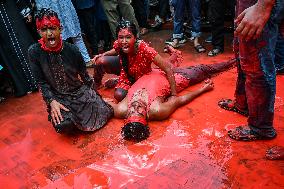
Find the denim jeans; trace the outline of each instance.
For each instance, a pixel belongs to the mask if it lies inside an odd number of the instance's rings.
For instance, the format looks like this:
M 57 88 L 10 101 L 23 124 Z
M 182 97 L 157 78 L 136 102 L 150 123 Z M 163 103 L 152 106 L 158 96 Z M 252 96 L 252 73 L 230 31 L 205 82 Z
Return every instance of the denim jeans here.
M 71 38 L 75 46 L 76 45 L 80 51 L 81 54 L 83 58 L 85 63 L 88 63 L 91 59 L 89 55 L 86 47 L 82 37 L 80 33 L 78 36 L 74 37 Z
M 175 38 L 179 39 L 183 37 L 183 29 L 184 13 L 185 7 L 187 0 L 172 0 L 171 3 L 171 4 L 174 8 L 174 27 L 173 38 Z M 192 30 L 191 33 L 192 37 L 200 37 L 201 35 L 201 4 L 200 0 L 189 0 L 189 6 L 191 13 Z
M 258 39 L 247 41 L 241 39 L 235 38 L 234 43 L 234 50 L 236 55 L 240 60 L 238 67 L 238 76 L 235 94 L 236 100 L 236 105 L 241 109 L 248 109 L 249 113 L 248 122 L 248 126 L 256 133 L 261 136 L 268 137 L 275 137 L 276 132 L 273 126 L 276 79 L 276 75 L 274 61 L 274 52 L 276 44 L 278 32 L 278 24 L 275 18 L 277 10 L 277 5 L 273 9 L 269 20 L 265 26 L 261 35 Z M 236 16 L 238 15 L 245 9 L 256 3 L 256 0 L 238 0 Z
M 284 38 L 283 34 L 279 33 L 281 32 L 279 31 L 276 44 L 275 53 L 275 64 L 276 70 L 279 70 L 284 69 Z

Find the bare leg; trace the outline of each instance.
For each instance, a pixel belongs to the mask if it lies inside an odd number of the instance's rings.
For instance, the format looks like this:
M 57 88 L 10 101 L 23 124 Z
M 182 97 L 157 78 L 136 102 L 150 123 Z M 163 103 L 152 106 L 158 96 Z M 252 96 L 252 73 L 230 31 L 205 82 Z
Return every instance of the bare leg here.
M 187 104 L 197 97 L 204 93 L 209 91 L 213 89 L 214 86 L 212 81 L 211 80 L 207 80 L 206 82 L 205 80 L 205 85 L 199 89 L 195 91 L 188 93 L 182 96 L 173 96 L 169 98 L 167 102 L 155 101 L 153 102 L 150 108 L 149 117 L 150 120 L 162 120 L 166 119 L 178 108 L 186 104 Z
M 235 66 L 236 64 L 236 59 L 233 59 L 227 62 L 226 62 L 211 64 L 206 65 L 202 64 L 186 68 L 176 68 L 175 67 L 174 72 L 182 75 L 189 80 L 189 85 L 193 85 L 198 83 L 217 74 L 227 70 Z
M 94 73 L 93 75 L 96 85 L 99 86 L 101 85 L 101 81 L 105 73 L 118 75 L 120 74 L 120 70 L 121 68 L 119 62 L 119 57 L 117 56 L 105 56 L 100 58 L 99 58 L 94 66 Z

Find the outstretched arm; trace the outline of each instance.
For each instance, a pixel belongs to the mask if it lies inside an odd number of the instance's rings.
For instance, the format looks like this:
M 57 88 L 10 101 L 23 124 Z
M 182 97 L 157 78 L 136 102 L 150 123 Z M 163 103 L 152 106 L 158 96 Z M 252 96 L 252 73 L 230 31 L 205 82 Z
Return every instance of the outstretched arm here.
M 114 111 L 114 117 L 117 118 L 122 119 L 126 118 L 127 110 L 127 97 L 125 97 L 121 102 L 117 103 L 115 103 L 113 99 L 108 98 L 104 98 L 105 103 L 106 102 L 113 107 Z
M 168 81 L 169 81 L 171 89 L 171 94 L 172 96 L 176 96 L 177 94 L 176 88 L 176 84 L 175 80 L 174 73 L 169 62 L 165 60 L 158 54 L 154 59 L 154 63 L 162 70 L 166 73 Z
M 186 104 L 187 104 L 197 97 L 206 92 L 211 91 L 214 87 L 213 81 L 208 79 L 208 80 L 205 81 L 205 85 L 198 89 L 198 90 L 191 92 L 188 93 L 182 96 L 174 96 L 169 98 L 168 101 L 164 102 L 159 102 L 153 105 L 157 106 L 152 108 L 154 109 L 152 112 L 151 108 L 149 114 L 149 119 L 152 120 L 162 120 L 166 119 L 178 108 Z

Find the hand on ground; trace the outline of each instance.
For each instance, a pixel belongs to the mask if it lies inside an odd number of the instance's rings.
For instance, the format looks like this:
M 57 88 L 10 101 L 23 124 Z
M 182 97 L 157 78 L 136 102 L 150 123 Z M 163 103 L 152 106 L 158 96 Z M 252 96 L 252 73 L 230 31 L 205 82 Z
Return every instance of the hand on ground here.
M 69 111 L 69 109 L 68 109 L 60 103 L 58 101 L 54 100 L 50 103 L 50 105 L 51 111 L 50 111 L 53 123 L 56 125 L 63 121 L 64 120 L 62 116 L 60 109 L 61 111 L 61 109 L 65 111 Z
M 214 84 L 212 80 L 208 79 L 204 81 L 206 82 L 205 83 L 202 88 L 204 91 L 205 92 L 210 91 L 214 89 Z

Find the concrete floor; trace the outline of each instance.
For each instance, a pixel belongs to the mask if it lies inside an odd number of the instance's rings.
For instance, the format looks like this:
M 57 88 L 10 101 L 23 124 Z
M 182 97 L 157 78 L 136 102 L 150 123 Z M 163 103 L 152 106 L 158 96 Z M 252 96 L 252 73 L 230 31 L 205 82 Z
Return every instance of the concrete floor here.
M 246 118 L 235 113 L 226 111 L 217 106 L 218 100 L 228 97 L 233 98 L 236 79 L 236 68 L 214 77 L 215 90 L 201 96 L 189 104 L 177 110 L 168 120 L 149 123 L 151 134 L 148 139 L 139 143 L 128 142 L 122 139 L 120 132 L 124 120 L 111 119 L 105 127 L 93 133 L 79 133 L 67 136 L 56 133 L 48 121 L 45 105 L 39 93 L 33 93 L 20 98 L 10 98 L 0 105 L 0 188 L 53 188 L 67 189 L 112 188 L 148 188 L 152 189 L 161 188 L 247 188 L 284 188 L 284 161 L 270 161 L 265 159 L 264 155 L 267 148 L 277 145 L 283 145 L 284 138 L 283 117 L 284 107 L 283 76 L 277 76 L 277 90 L 275 106 L 275 125 L 278 135 L 276 139 L 269 141 L 245 142 L 237 142 L 230 139 L 227 135 L 227 129 L 246 124 Z M 195 52 L 191 42 L 186 43 L 181 49 L 184 55 L 184 62 L 182 66 L 187 66 L 202 63 L 206 64 L 228 60 L 233 56 L 230 43 L 231 36 L 228 35 L 225 53 L 213 58 Z M 169 29 L 145 35 L 145 41 L 151 41 L 151 45 L 159 51 L 163 57 L 168 57 L 162 51 L 164 40 L 170 37 Z M 100 89 L 102 96 L 112 97 L 113 90 Z M 185 89 L 181 94 L 194 90 L 202 84 Z M 207 49 L 211 48 L 207 44 Z

